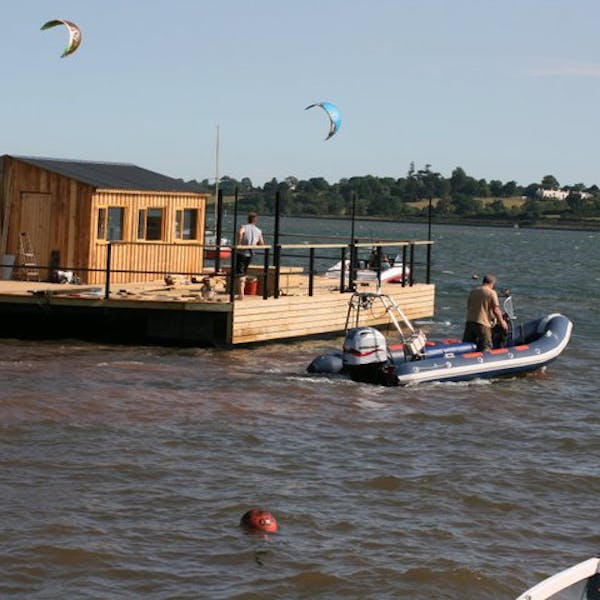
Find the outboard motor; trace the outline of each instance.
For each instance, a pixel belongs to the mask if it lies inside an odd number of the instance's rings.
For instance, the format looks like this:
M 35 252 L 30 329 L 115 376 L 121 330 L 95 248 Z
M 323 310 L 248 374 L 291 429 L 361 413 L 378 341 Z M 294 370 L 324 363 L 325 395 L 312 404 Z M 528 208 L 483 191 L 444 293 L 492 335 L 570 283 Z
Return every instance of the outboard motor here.
M 370 327 L 361 327 L 348 330 L 344 342 L 342 359 L 344 367 L 353 381 L 378 384 L 388 386 L 397 386 L 398 382 L 394 366 L 388 355 L 387 343 L 384 336 L 377 329 Z

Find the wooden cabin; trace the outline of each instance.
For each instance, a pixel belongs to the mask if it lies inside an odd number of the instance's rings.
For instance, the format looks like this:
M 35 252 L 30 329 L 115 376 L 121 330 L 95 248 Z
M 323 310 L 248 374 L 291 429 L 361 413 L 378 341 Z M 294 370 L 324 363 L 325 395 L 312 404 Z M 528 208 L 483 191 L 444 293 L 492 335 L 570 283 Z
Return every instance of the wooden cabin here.
M 161 278 L 160 272 L 195 273 L 202 271 L 205 212 L 208 195 L 197 192 L 185 182 L 131 164 L 67 160 L 5 155 L 0 158 L 0 262 L 16 261 L 12 278 L 50 280 L 58 269 L 73 272 L 82 283 L 104 283 L 109 242 L 111 246 L 111 282 L 146 281 Z M 155 271 L 155 273 L 126 273 L 121 271 Z M 18 262 L 29 261 L 29 272 Z

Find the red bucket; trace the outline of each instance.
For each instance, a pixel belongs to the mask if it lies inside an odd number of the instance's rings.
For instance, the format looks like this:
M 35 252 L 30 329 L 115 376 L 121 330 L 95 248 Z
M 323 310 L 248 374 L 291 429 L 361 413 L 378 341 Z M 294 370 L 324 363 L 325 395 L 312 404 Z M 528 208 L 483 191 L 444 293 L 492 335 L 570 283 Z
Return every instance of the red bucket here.
M 244 294 L 247 295 L 257 295 L 258 291 L 258 279 L 247 279 L 245 283 L 244 290 Z

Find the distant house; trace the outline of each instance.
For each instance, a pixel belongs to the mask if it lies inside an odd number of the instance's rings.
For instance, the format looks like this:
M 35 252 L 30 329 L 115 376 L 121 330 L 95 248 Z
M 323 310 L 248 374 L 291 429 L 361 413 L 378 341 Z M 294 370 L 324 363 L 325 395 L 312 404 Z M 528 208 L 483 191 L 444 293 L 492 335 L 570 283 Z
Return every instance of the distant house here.
M 536 195 L 542 199 L 553 199 L 564 200 L 572 193 L 570 190 L 554 189 L 547 190 L 549 189 L 538 188 Z M 583 199 L 592 197 L 592 194 L 588 192 L 577 192 Z
M 6 255 L 18 256 L 24 232 L 30 241 L 39 267 L 42 279 L 49 279 L 54 267 L 75 271 L 83 283 L 98 283 L 104 281 L 108 244 L 113 241 L 112 270 L 144 271 L 199 272 L 202 268 L 205 213 L 208 194 L 198 193 L 185 182 L 130 164 L 68 160 L 5 155 L 0 157 L 0 261 Z M 157 274 L 115 273 L 110 277 L 113 282 L 139 281 L 160 278 Z

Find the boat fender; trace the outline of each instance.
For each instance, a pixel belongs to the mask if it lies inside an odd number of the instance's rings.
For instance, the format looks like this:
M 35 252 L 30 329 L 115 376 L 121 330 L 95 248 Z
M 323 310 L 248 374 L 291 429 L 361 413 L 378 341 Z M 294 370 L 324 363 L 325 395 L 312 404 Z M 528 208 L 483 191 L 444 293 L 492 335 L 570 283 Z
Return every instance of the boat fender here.
M 317 356 L 308 366 L 306 370 L 310 373 L 336 374 L 341 373 L 344 367 L 342 359 L 341 353 L 334 353 Z

